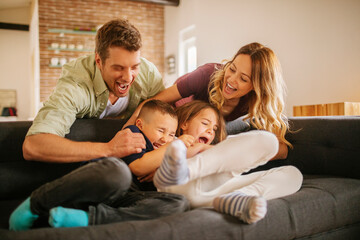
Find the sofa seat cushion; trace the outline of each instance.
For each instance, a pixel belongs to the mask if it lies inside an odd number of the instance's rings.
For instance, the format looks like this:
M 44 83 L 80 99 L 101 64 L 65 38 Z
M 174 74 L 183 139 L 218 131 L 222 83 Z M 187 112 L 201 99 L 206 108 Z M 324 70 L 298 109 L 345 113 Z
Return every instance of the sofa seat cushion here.
M 302 237 L 329 231 L 348 225 L 360 223 L 360 180 L 356 179 L 352 179 L 331 177 L 317 177 L 307 176 L 304 180 L 301 190 L 293 195 L 278 199 L 269 201 L 268 217 L 263 221 L 272 221 L 265 225 L 272 227 L 264 229 L 264 234 L 268 233 L 277 234 L 271 239 L 284 239 L 284 236 L 288 236 L 289 239 Z M 271 228 L 277 228 L 279 231 L 271 231 Z
M 218 213 L 211 209 L 197 209 L 187 212 L 149 221 L 134 221 L 101 225 L 84 228 L 66 228 L 54 229 L 50 228 L 34 229 L 24 232 L 12 232 L 5 230 L 0 230 L 0 234 L 6 239 L 50 239 L 56 236 L 63 239 L 157 239 L 181 239 L 185 240 L 192 239 L 294 239 L 334 230 L 347 225 L 352 225 L 360 222 L 360 180 L 342 178 L 305 176 L 302 188 L 295 194 L 285 197 L 268 201 L 268 213 L 264 219 L 252 225 L 245 224 L 230 216 Z

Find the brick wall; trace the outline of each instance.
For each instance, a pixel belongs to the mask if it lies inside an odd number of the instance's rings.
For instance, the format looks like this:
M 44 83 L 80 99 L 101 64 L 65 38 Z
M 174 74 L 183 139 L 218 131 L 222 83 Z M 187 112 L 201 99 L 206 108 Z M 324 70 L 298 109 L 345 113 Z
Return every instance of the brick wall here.
M 143 46 L 141 50 L 141 55 L 154 63 L 162 74 L 164 73 L 164 6 L 152 3 L 141 3 L 117 0 L 39 0 L 39 30 L 40 52 L 40 101 L 44 101 L 48 98 L 56 84 L 61 72 L 61 67 L 53 67 L 49 65 L 52 58 L 65 58 L 68 60 L 93 52 L 95 47 L 95 35 L 91 34 L 64 34 L 49 32 L 48 29 L 65 29 L 72 30 L 77 28 L 84 29 L 89 29 L 94 28 L 110 20 L 121 17 L 128 19 L 133 24 L 138 28 L 142 35 L 143 42 Z M 54 50 L 51 46 L 52 43 L 67 44 L 66 50 Z M 73 50 L 69 49 L 70 44 L 79 45 L 83 45 L 83 51 Z

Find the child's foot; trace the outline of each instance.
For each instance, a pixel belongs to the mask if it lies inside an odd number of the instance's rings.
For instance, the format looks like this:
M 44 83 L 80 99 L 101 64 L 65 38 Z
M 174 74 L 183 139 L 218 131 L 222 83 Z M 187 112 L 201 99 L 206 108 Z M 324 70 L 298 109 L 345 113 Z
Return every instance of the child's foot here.
M 178 185 L 187 183 L 189 176 L 189 171 L 187 165 L 186 155 L 187 149 L 184 143 L 180 140 L 174 141 L 167 147 L 164 158 L 159 168 L 156 172 L 154 178 L 154 183 L 157 188 L 162 188 L 167 187 L 173 185 Z
M 60 227 L 79 227 L 88 226 L 88 213 L 82 210 L 76 209 L 67 208 L 59 207 L 55 207 L 50 210 L 49 222 L 50 226 L 57 228 Z
M 34 222 L 39 216 L 37 215 L 32 213 L 30 207 L 30 197 L 28 197 L 25 201 L 20 204 L 12 213 L 9 220 L 9 229 L 12 230 L 17 231 L 26 230 L 30 229 Z
M 246 223 L 254 223 L 262 219 L 266 215 L 267 209 L 267 203 L 265 199 L 261 197 L 243 195 L 245 194 L 238 192 L 233 192 L 228 194 L 222 195 L 214 199 L 213 204 L 214 209 L 219 212 L 229 214 L 238 218 Z

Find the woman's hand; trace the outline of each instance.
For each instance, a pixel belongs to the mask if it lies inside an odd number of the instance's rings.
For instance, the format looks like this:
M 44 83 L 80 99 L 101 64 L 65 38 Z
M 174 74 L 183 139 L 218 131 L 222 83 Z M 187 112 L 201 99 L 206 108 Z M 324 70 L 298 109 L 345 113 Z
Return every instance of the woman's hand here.
M 188 148 L 194 144 L 195 142 L 195 138 L 193 136 L 186 134 L 184 134 L 180 136 L 177 138 L 184 142 L 185 146 Z

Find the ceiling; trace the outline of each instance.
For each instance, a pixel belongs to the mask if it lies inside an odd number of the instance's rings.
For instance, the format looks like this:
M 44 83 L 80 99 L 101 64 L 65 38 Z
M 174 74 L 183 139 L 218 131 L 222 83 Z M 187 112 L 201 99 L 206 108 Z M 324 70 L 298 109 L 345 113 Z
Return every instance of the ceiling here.
M 0 0 L 0 9 L 16 8 L 25 7 L 29 7 L 31 3 L 31 0 Z

